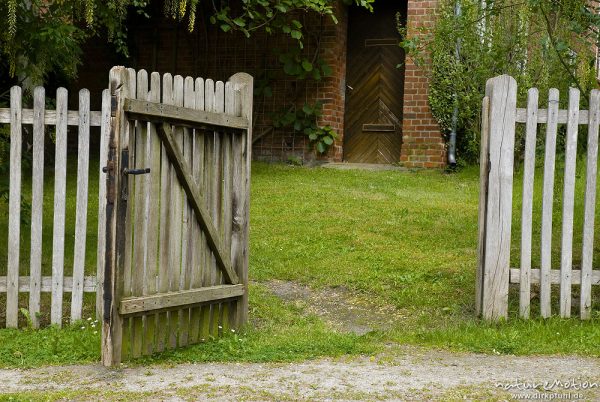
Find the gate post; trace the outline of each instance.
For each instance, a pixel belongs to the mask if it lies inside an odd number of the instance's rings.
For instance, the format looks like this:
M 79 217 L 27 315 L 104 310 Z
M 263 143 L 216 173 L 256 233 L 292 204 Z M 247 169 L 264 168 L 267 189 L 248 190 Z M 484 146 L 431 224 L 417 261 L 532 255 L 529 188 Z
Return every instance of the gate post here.
M 108 148 L 108 159 L 104 168 L 106 172 L 106 250 L 103 289 L 102 337 L 101 346 L 102 362 L 104 366 L 114 366 L 119 364 L 121 360 L 122 328 L 122 319 L 118 310 L 123 284 L 123 277 L 119 269 L 119 258 L 122 258 L 123 238 L 123 230 L 118 231 L 119 223 L 122 227 L 124 223 L 118 221 L 123 218 L 127 208 L 127 197 L 122 197 L 119 191 L 123 177 L 120 173 L 122 168 L 121 151 L 127 140 L 125 133 L 127 123 L 123 109 L 123 103 L 128 91 L 128 77 L 127 70 L 123 67 L 113 67 L 110 71 L 110 82 L 109 87 L 111 99 L 110 128 L 110 134 Z
M 480 207 L 479 222 L 479 262 L 477 280 L 477 295 L 476 310 L 484 319 L 495 320 L 508 317 L 508 296 L 510 265 L 512 206 L 513 167 L 516 114 L 517 86 L 515 79 L 507 75 L 503 75 L 488 80 L 486 84 L 486 97 L 489 101 L 489 112 L 482 117 L 482 154 Z M 488 101 L 484 100 L 484 110 Z
M 237 73 L 229 79 L 238 95 L 236 95 L 240 104 L 235 105 L 236 113 L 247 119 L 249 125 L 244 137 L 235 137 L 232 145 L 234 158 L 241 158 L 241 160 L 234 160 L 233 173 L 233 183 L 234 189 L 232 203 L 233 207 L 232 220 L 232 235 L 231 258 L 234 269 L 244 287 L 244 294 L 236 303 L 232 326 L 238 327 L 245 324 L 248 319 L 248 301 L 249 229 L 250 195 L 250 183 L 252 140 L 253 94 L 253 77 L 245 73 Z

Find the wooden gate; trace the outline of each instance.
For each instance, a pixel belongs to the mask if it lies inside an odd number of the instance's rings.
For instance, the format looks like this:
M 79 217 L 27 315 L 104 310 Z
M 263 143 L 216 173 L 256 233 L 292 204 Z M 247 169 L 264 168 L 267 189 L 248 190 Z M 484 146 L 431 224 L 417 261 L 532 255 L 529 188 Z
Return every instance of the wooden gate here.
M 106 244 L 102 346 L 103 365 L 116 365 L 122 360 L 200 342 L 246 323 L 248 306 L 247 289 L 249 195 L 253 77 L 242 73 L 232 76 L 228 82 L 187 78 L 155 73 L 115 67 L 110 71 L 111 114 L 108 159 L 104 169 L 107 173 Z

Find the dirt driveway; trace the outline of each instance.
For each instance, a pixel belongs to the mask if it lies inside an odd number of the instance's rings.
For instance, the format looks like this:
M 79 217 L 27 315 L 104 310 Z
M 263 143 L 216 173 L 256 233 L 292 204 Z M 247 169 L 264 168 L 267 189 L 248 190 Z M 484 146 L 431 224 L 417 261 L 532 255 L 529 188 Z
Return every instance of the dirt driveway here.
M 72 400 L 213 400 L 217 401 L 246 400 L 431 400 L 481 399 L 507 400 L 519 397 L 530 399 L 600 400 L 600 360 L 580 357 L 526 357 L 482 355 L 431 350 L 409 347 L 392 347 L 383 354 L 373 357 L 326 359 L 289 364 L 213 364 L 137 367 L 108 370 L 97 364 L 65 367 L 47 367 L 28 370 L 0 370 L 0 393 L 22 393 L 32 399 L 42 398 Z

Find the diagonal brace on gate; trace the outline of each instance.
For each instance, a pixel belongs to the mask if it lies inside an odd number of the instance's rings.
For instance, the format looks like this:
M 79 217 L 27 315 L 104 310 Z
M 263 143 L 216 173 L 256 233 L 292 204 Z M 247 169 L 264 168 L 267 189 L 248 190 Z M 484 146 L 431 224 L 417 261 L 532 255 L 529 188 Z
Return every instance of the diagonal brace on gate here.
M 201 227 L 205 231 L 207 241 L 210 248 L 213 252 L 218 266 L 223 272 L 227 282 L 234 285 L 239 283 L 239 279 L 237 275 L 233 270 L 231 260 L 229 256 L 225 251 L 219 238 L 215 226 L 211 221 L 209 212 L 204 205 L 202 194 L 194 180 L 190 168 L 173 136 L 173 130 L 170 124 L 164 123 L 161 125 L 157 125 L 157 133 L 163 144 L 176 172 L 178 178 L 187 196 L 189 202 Z

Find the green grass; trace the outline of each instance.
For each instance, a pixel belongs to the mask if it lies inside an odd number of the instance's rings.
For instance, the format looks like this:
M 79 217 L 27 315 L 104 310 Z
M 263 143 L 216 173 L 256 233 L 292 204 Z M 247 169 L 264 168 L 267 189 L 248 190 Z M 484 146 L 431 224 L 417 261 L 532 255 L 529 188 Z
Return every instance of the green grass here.
M 524 321 L 517 318 L 518 304 L 515 289 L 511 289 L 510 320 L 499 323 L 486 323 L 474 318 L 474 290 L 476 258 L 479 173 L 477 168 L 466 169 L 454 175 L 433 171 L 409 172 L 387 171 L 344 171 L 255 163 L 252 174 L 250 279 L 259 283 L 250 287 L 251 325 L 240 333 L 231 333 L 227 337 L 137 362 L 228 361 L 290 361 L 316 357 L 378 352 L 389 341 L 489 353 L 538 354 L 562 353 L 600 356 L 598 313 L 588 322 L 555 318 Z M 272 279 L 293 280 L 318 288 L 342 286 L 365 295 L 377 302 L 390 304 L 402 311 L 402 319 L 389 331 L 359 336 L 334 332 L 318 319 L 292 304 L 283 302 L 271 295 L 260 282 Z M 76 326 L 67 330 L 22 331 L 0 330 L 0 366 L 29 366 L 99 360 L 98 337 Z M 575 221 L 575 264 L 579 263 L 585 168 L 581 163 L 578 169 Z M 518 173 L 515 179 L 515 193 L 512 266 L 519 266 L 520 191 L 522 179 Z M 560 226 L 562 182 L 558 172 L 555 193 L 553 260 L 558 265 L 560 253 Z M 541 171 L 537 171 L 534 205 L 534 244 L 539 244 L 539 218 L 541 214 Z M 56 354 L 55 337 L 66 345 L 78 345 Z M 539 245 L 534 250 L 534 267 L 539 265 Z M 94 243 L 96 227 L 94 222 L 88 230 Z M 88 242 L 88 253 L 95 247 Z M 95 264 L 92 252 L 90 266 Z M 595 311 L 600 308 L 596 298 Z M 67 248 L 68 259 L 73 253 Z

